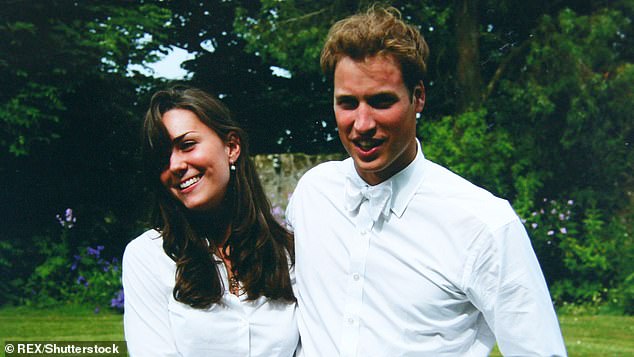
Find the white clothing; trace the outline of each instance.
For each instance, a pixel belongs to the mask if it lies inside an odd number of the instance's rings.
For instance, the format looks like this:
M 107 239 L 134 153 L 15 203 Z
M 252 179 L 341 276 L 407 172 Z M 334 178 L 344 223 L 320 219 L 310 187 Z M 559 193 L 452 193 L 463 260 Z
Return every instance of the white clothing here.
M 321 164 L 306 173 L 296 187 L 286 212 L 288 222 L 295 234 L 296 264 L 296 292 L 298 299 L 298 323 L 302 344 L 301 356 L 487 356 L 497 339 L 502 354 L 514 356 L 562 356 L 566 353 L 558 323 L 544 278 L 524 227 L 508 203 L 424 158 L 419 144 L 417 157 L 409 166 L 378 186 L 387 185 L 392 192 L 388 206 L 373 224 L 368 200 L 356 206 L 346 201 L 346 177 L 367 186 L 355 171 L 352 159 Z
M 175 262 L 167 256 L 162 247 L 163 241 L 159 232 L 150 229 L 127 245 L 123 259 L 123 283 L 125 296 L 124 317 L 124 328 L 128 349 L 131 356 L 279 356 L 293 356 L 298 344 L 298 335 L 295 312 L 297 304 L 275 301 L 262 297 L 254 301 L 246 301 L 246 293 L 238 297 L 228 292 L 227 273 L 222 262 L 219 270 L 225 289 L 221 302 L 208 309 L 196 309 L 175 300 L 172 293 L 174 287 L 176 267 Z

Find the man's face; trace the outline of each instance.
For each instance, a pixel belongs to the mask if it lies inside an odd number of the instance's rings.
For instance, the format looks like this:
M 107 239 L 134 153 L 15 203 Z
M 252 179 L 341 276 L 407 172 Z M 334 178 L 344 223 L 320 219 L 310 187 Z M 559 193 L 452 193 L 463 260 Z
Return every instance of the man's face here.
M 338 61 L 334 75 L 334 110 L 341 142 L 354 161 L 357 172 L 368 184 L 375 185 L 386 180 L 406 167 L 416 156 L 417 147 L 415 139 L 416 127 L 416 114 L 422 111 L 425 102 L 424 89 L 422 82 L 410 93 L 404 84 L 400 68 L 391 56 L 375 56 L 358 61 L 345 57 Z

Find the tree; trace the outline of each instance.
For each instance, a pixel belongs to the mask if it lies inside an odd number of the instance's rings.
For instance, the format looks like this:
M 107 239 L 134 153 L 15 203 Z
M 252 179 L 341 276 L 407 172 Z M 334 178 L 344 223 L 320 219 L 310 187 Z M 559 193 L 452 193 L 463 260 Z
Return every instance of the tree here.
M 153 37 L 149 35 L 161 28 L 166 19 L 166 12 L 156 6 L 131 2 L 115 5 L 56 0 L 47 2 L 5 1 L 0 19 L 0 79 L 0 148 L 18 156 L 28 154 L 31 146 L 36 142 L 49 143 L 60 136 L 58 125 L 66 112 L 70 111 L 68 100 L 86 77 L 95 76 L 103 77 L 109 74 L 125 76 L 128 64 L 142 62 L 154 50 L 158 48 L 162 35 L 156 32 Z
M 0 168 L 0 214 L 3 218 L 0 240 L 5 246 L 2 251 L 13 252 L 11 275 L 2 279 L 18 281 L 43 258 L 34 242 L 60 239 L 55 215 L 73 207 L 78 218 L 74 245 L 108 242 L 108 254 L 119 254 L 123 246 L 139 226 L 138 221 L 143 211 L 143 187 L 138 175 L 138 125 L 143 112 L 136 103 L 153 80 L 128 71 L 129 64 L 152 60 L 163 39 L 161 31 L 170 14 L 165 10 L 142 1 L 114 3 L 53 0 L 44 2 L 28 1 L 3 1 L 0 17 Z
M 323 123 L 327 119 L 322 108 L 321 94 L 324 86 L 321 81 L 314 82 L 310 76 L 299 74 L 289 78 L 274 75 L 272 67 L 277 64 L 263 53 L 246 51 L 247 43 L 242 32 L 233 31 L 234 23 L 239 22 L 235 12 L 255 10 L 260 4 L 250 1 L 210 1 L 204 2 L 174 1 L 167 4 L 173 14 L 171 24 L 167 29 L 170 39 L 169 44 L 183 48 L 195 54 L 195 58 L 185 63 L 184 67 L 193 74 L 188 84 L 204 89 L 220 97 L 229 107 L 250 136 L 250 144 L 254 153 L 272 153 L 292 150 L 310 152 L 326 151 L 333 146 L 328 138 L 331 132 L 325 132 Z M 306 97 L 296 96 L 296 90 L 304 91 L 311 87 L 315 95 Z

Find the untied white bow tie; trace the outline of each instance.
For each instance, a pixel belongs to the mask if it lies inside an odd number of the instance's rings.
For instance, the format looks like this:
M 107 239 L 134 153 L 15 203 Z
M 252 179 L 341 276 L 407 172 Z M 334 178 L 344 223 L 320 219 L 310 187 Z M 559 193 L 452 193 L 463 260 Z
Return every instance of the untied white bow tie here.
M 346 209 L 349 211 L 354 211 L 361 205 L 364 200 L 368 200 L 368 212 L 373 222 L 377 221 L 381 214 L 387 217 L 390 210 L 389 202 L 392 194 L 392 181 L 375 186 L 370 186 L 366 184 L 359 186 L 357 182 L 350 177 L 346 177 L 345 191 Z

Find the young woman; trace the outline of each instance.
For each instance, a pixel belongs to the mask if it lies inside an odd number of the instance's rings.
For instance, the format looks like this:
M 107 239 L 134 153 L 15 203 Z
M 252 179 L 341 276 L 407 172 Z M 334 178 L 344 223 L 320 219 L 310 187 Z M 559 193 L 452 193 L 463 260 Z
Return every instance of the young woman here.
M 292 356 L 298 344 L 298 335 L 295 318 L 296 305 L 292 289 L 293 245 L 292 236 L 271 216 L 270 207 L 249 156 L 245 134 L 231 118 L 229 111 L 221 102 L 201 90 L 180 87 L 157 92 L 153 97 L 144 122 L 144 160 L 148 167 L 147 172 L 157 198 L 157 212 L 155 226 L 128 244 L 123 257 L 123 281 L 125 296 L 124 329 L 129 352 L 133 356 Z

